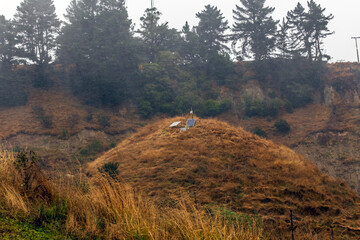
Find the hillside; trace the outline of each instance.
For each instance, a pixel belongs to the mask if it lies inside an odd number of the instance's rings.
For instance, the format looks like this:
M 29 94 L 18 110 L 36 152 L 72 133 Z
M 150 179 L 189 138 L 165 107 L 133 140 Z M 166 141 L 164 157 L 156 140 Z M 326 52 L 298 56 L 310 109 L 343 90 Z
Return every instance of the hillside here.
M 139 128 L 145 123 L 136 115 L 131 107 L 125 108 L 96 108 L 84 104 L 77 98 L 72 95 L 62 87 L 57 86 L 52 89 L 47 90 L 35 89 L 30 89 L 28 103 L 23 106 L 0 108 L 0 140 L 3 145 L 18 150 L 22 148 L 29 148 L 33 149 L 41 155 L 43 167 L 51 171 L 62 172 L 67 172 L 71 173 L 79 167 L 79 161 L 83 162 L 91 160 L 96 154 L 110 148 L 110 145 L 122 139 Z M 86 155 L 78 154 L 83 149 L 85 149 L 94 142 L 98 143 L 99 146 L 97 152 Z
M 185 122 L 186 118 L 174 118 L 162 120 L 146 127 L 131 137 L 123 141 L 114 148 L 88 165 L 89 174 L 96 174 L 99 167 L 108 162 L 119 162 L 119 177 L 139 189 L 144 191 L 162 205 L 171 205 L 172 199 L 180 195 L 187 195 L 194 196 L 195 190 L 197 202 L 202 205 L 218 205 L 239 212 L 261 217 L 265 226 L 265 232 L 269 232 L 274 239 L 286 236 L 289 232 L 289 210 L 294 210 L 297 228 L 296 233 L 304 239 L 308 239 L 315 234 L 321 239 L 329 237 L 330 229 L 335 227 L 335 236 L 347 236 L 351 239 L 358 239 L 360 227 L 360 201 L 359 197 L 342 182 L 331 178 L 323 174 L 310 162 L 286 147 L 278 145 L 220 121 L 199 119 L 195 127 L 186 132 L 181 132 L 177 129 L 172 129 L 168 127 L 173 121 L 180 121 Z

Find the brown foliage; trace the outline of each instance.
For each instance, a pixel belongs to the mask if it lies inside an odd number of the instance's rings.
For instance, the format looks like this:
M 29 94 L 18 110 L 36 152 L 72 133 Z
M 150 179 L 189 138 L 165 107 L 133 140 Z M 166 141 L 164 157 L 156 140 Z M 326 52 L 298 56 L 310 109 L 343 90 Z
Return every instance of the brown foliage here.
M 328 236 L 329 229 L 328 225 L 360 227 L 360 220 L 356 213 L 359 209 L 360 200 L 358 196 L 342 183 L 323 174 L 309 161 L 298 155 L 288 148 L 278 145 L 220 121 L 199 119 L 195 127 L 185 132 L 168 128 L 171 123 L 177 121 L 187 121 L 183 117 L 163 120 L 146 127 L 133 136 L 125 140 L 107 153 L 89 165 L 89 171 L 94 174 L 98 167 L 107 162 L 118 162 L 120 178 L 143 190 L 155 199 L 159 204 L 167 204 L 185 192 L 192 193 L 195 189 L 198 193 L 198 200 L 202 205 L 213 204 L 224 206 L 237 211 L 249 214 L 257 213 L 265 220 L 265 228 L 275 237 L 289 235 L 289 226 L 287 222 L 289 217 L 289 210 L 293 209 L 299 221 L 299 232 L 310 232 L 323 238 Z M 320 222 L 327 224 L 319 227 Z
M 80 180 L 66 176 L 56 180 L 56 184 L 45 178 L 39 169 L 34 167 L 31 161 L 21 166 L 21 172 L 17 167 L 17 160 L 15 154 L 0 150 L 0 210 L 11 213 L 13 217 L 21 216 L 22 218 L 36 216 L 34 220 L 38 224 L 42 224 L 43 219 L 41 209 L 39 213 L 40 206 L 55 206 L 60 198 L 64 203 L 66 210 L 65 221 L 61 227 L 69 234 L 77 238 L 88 239 L 152 239 L 156 240 L 171 239 L 234 239 L 245 240 L 249 239 L 260 240 L 261 234 L 261 226 L 238 221 L 229 222 L 219 213 L 215 212 L 211 215 L 202 208 L 196 208 L 192 201 L 185 197 L 177 200 L 177 208 L 169 208 L 165 207 L 160 209 L 151 201 L 143 197 L 128 185 L 100 175 L 94 177 L 88 181 Z M 47 189 L 48 198 L 44 198 L 38 195 L 39 189 Z M 28 179 L 26 188 L 24 178 Z

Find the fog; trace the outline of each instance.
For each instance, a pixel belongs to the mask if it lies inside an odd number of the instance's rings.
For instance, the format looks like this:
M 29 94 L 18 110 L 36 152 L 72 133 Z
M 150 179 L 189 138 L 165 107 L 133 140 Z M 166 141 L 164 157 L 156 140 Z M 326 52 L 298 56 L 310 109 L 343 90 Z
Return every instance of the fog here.
M 332 13 L 335 17 L 329 24 L 330 29 L 336 33 L 325 40 L 325 45 L 326 53 L 333 57 L 331 61 L 356 61 L 355 43 L 350 37 L 360 35 L 360 24 L 357 20 L 358 9 L 360 9 L 360 1 L 349 0 L 345 1 L 325 0 L 317 0 L 315 1 L 327 9 L 326 14 Z M 236 4 L 240 4 L 240 0 L 228 0 L 224 1 L 216 0 L 207 1 L 201 0 L 194 1 L 186 0 L 179 1 L 159 0 L 155 0 L 155 6 L 163 13 L 162 20 L 168 22 L 171 27 L 181 29 L 185 21 L 189 21 L 190 25 L 195 25 L 197 22 L 195 14 L 203 9 L 204 5 L 209 4 L 218 6 L 222 11 L 229 22 L 232 23 L 232 11 Z M 280 20 L 285 16 L 287 11 L 293 9 L 299 1 L 305 6 L 307 0 L 269 0 L 265 3 L 269 6 L 275 7 L 274 18 Z M 139 24 L 139 19 L 142 15 L 145 9 L 150 6 L 150 0 L 127 0 L 127 4 L 130 17 L 137 27 Z M 1 6 L 0 13 L 9 18 L 13 15 L 21 0 L 0 0 Z M 63 15 L 70 1 L 71 0 L 54 0 L 59 17 L 63 19 Z

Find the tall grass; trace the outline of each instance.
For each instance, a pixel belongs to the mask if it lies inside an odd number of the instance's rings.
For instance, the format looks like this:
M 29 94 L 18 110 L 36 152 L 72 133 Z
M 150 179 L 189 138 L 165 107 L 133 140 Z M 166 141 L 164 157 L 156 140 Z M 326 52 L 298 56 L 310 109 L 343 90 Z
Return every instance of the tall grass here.
M 243 240 L 260 239 L 262 232 L 261 227 L 255 223 L 248 223 L 244 221 L 230 221 L 219 211 L 209 211 L 199 205 L 198 209 L 191 200 L 185 197 L 179 200 L 170 207 L 160 207 L 136 191 L 128 185 L 102 175 L 98 175 L 87 180 L 87 182 L 61 179 L 61 184 L 53 183 L 45 179 L 39 168 L 31 167 L 19 171 L 15 166 L 16 158 L 12 153 L 0 150 L 0 208 L 15 215 L 30 216 L 36 216 L 33 221 L 37 224 L 56 222 L 59 227 L 68 235 L 86 239 L 98 238 L 111 239 L 235 239 Z M 24 181 L 24 176 L 32 178 L 29 186 L 25 190 Z M 35 172 L 25 174 L 24 171 Z M 51 195 L 44 197 L 44 193 Z

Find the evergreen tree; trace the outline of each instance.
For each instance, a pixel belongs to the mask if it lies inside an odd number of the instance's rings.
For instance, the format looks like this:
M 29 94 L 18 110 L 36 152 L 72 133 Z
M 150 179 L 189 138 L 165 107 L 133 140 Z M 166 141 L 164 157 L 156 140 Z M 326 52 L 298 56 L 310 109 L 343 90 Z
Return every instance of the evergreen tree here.
M 313 46 L 314 50 L 314 59 L 318 61 L 322 60 L 323 58 L 324 57 L 329 58 L 329 56 L 324 56 L 323 53 L 323 40 L 328 36 L 333 34 L 335 32 L 331 32 L 328 28 L 328 24 L 334 17 L 332 14 L 326 15 L 324 13 L 326 9 L 321 7 L 320 4 L 317 4 L 313 1 L 315 0 L 311 0 L 307 2 L 309 10 L 307 16 L 308 23 L 309 25 L 308 29 L 312 31 L 311 37 L 314 44 Z
M 16 63 L 16 57 L 18 56 L 18 52 L 16 46 L 17 42 L 15 38 L 15 34 L 13 24 L 3 16 L 1 14 L 0 19 L 0 59 L 1 63 L 0 69 L 3 71 L 7 70 L 7 71 L 11 70 L 12 65 Z
M 305 9 L 299 2 L 294 10 L 289 11 L 287 15 L 287 19 L 289 32 L 289 36 L 291 37 L 292 41 L 290 52 L 295 53 L 302 55 L 306 55 L 309 60 L 322 60 L 324 56 L 323 53 L 323 39 L 330 35 L 334 33 L 328 29 L 328 24 L 333 18 L 333 14 L 325 15 L 324 13 L 326 9 L 317 4 L 312 0 L 307 2 L 308 8 L 307 13 Z
M 53 0 L 23 0 L 17 8 L 14 18 L 15 29 L 17 33 L 17 38 L 19 42 L 19 46 L 24 54 L 22 57 L 31 62 L 35 63 L 37 66 L 37 73 L 35 85 L 39 87 L 43 87 L 47 84 L 47 80 L 45 76 L 45 69 L 52 59 L 53 52 L 56 47 L 56 37 L 58 33 L 60 22 L 56 15 Z
M 196 14 L 196 16 L 199 20 L 199 24 L 196 28 L 196 33 L 198 34 L 200 42 L 204 47 L 207 52 L 219 52 L 224 49 L 229 49 L 226 45 L 228 40 L 225 32 L 228 28 L 228 21 L 226 21 L 221 12 L 216 6 L 206 5 L 204 10 Z
M 160 18 L 161 14 L 156 8 L 147 8 L 144 14 L 141 18 L 141 27 L 138 31 L 140 34 L 142 39 L 145 46 L 145 50 L 150 61 L 153 62 L 157 56 L 160 51 L 171 51 L 176 52 L 180 50 L 180 46 L 182 45 L 182 41 L 180 33 L 175 29 L 169 28 L 168 23 L 159 23 Z
M 197 68 L 202 64 L 202 56 L 200 56 L 201 48 L 202 48 L 200 40 L 198 35 L 196 32 L 194 27 L 190 29 L 190 26 L 187 21 L 186 22 L 182 29 L 182 35 L 183 39 L 181 47 L 180 53 L 184 59 L 185 63 L 194 67 Z
M 236 10 L 233 10 L 234 18 L 235 22 L 233 26 L 233 47 L 236 52 L 236 44 L 241 41 L 241 53 L 246 57 L 250 57 L 249 51 L 251 52 L 256 61 L 264 59 L 268 57 L 274 48 L 276 39 L 275 37 L 276 33 L 276 26 L 278 22 L 276 21 L 270 16 L 273 12 L 274 8 L 264 6 L 266 0 L 240 0 L 241 4 L 240 6 L 236 5 Z
M 137 55 L 138 43 L 130 31 L 131 27 L 131 22 L 128 18 L 128 14 L 124 4 L 124 0 L 84 0 L 80 1 L 72 1 L 67 10 L 66 21 L 59 39 L 60 47 L 58 52 L 59 58 L 63 63 L 75 65 L 71 72 L 72 88 L 75 94 L 82 96 L 87 103 L 94 105 L 114 106 L 119 104 L 130 97 L 134 89 L 138 70 L 138 64 Z

